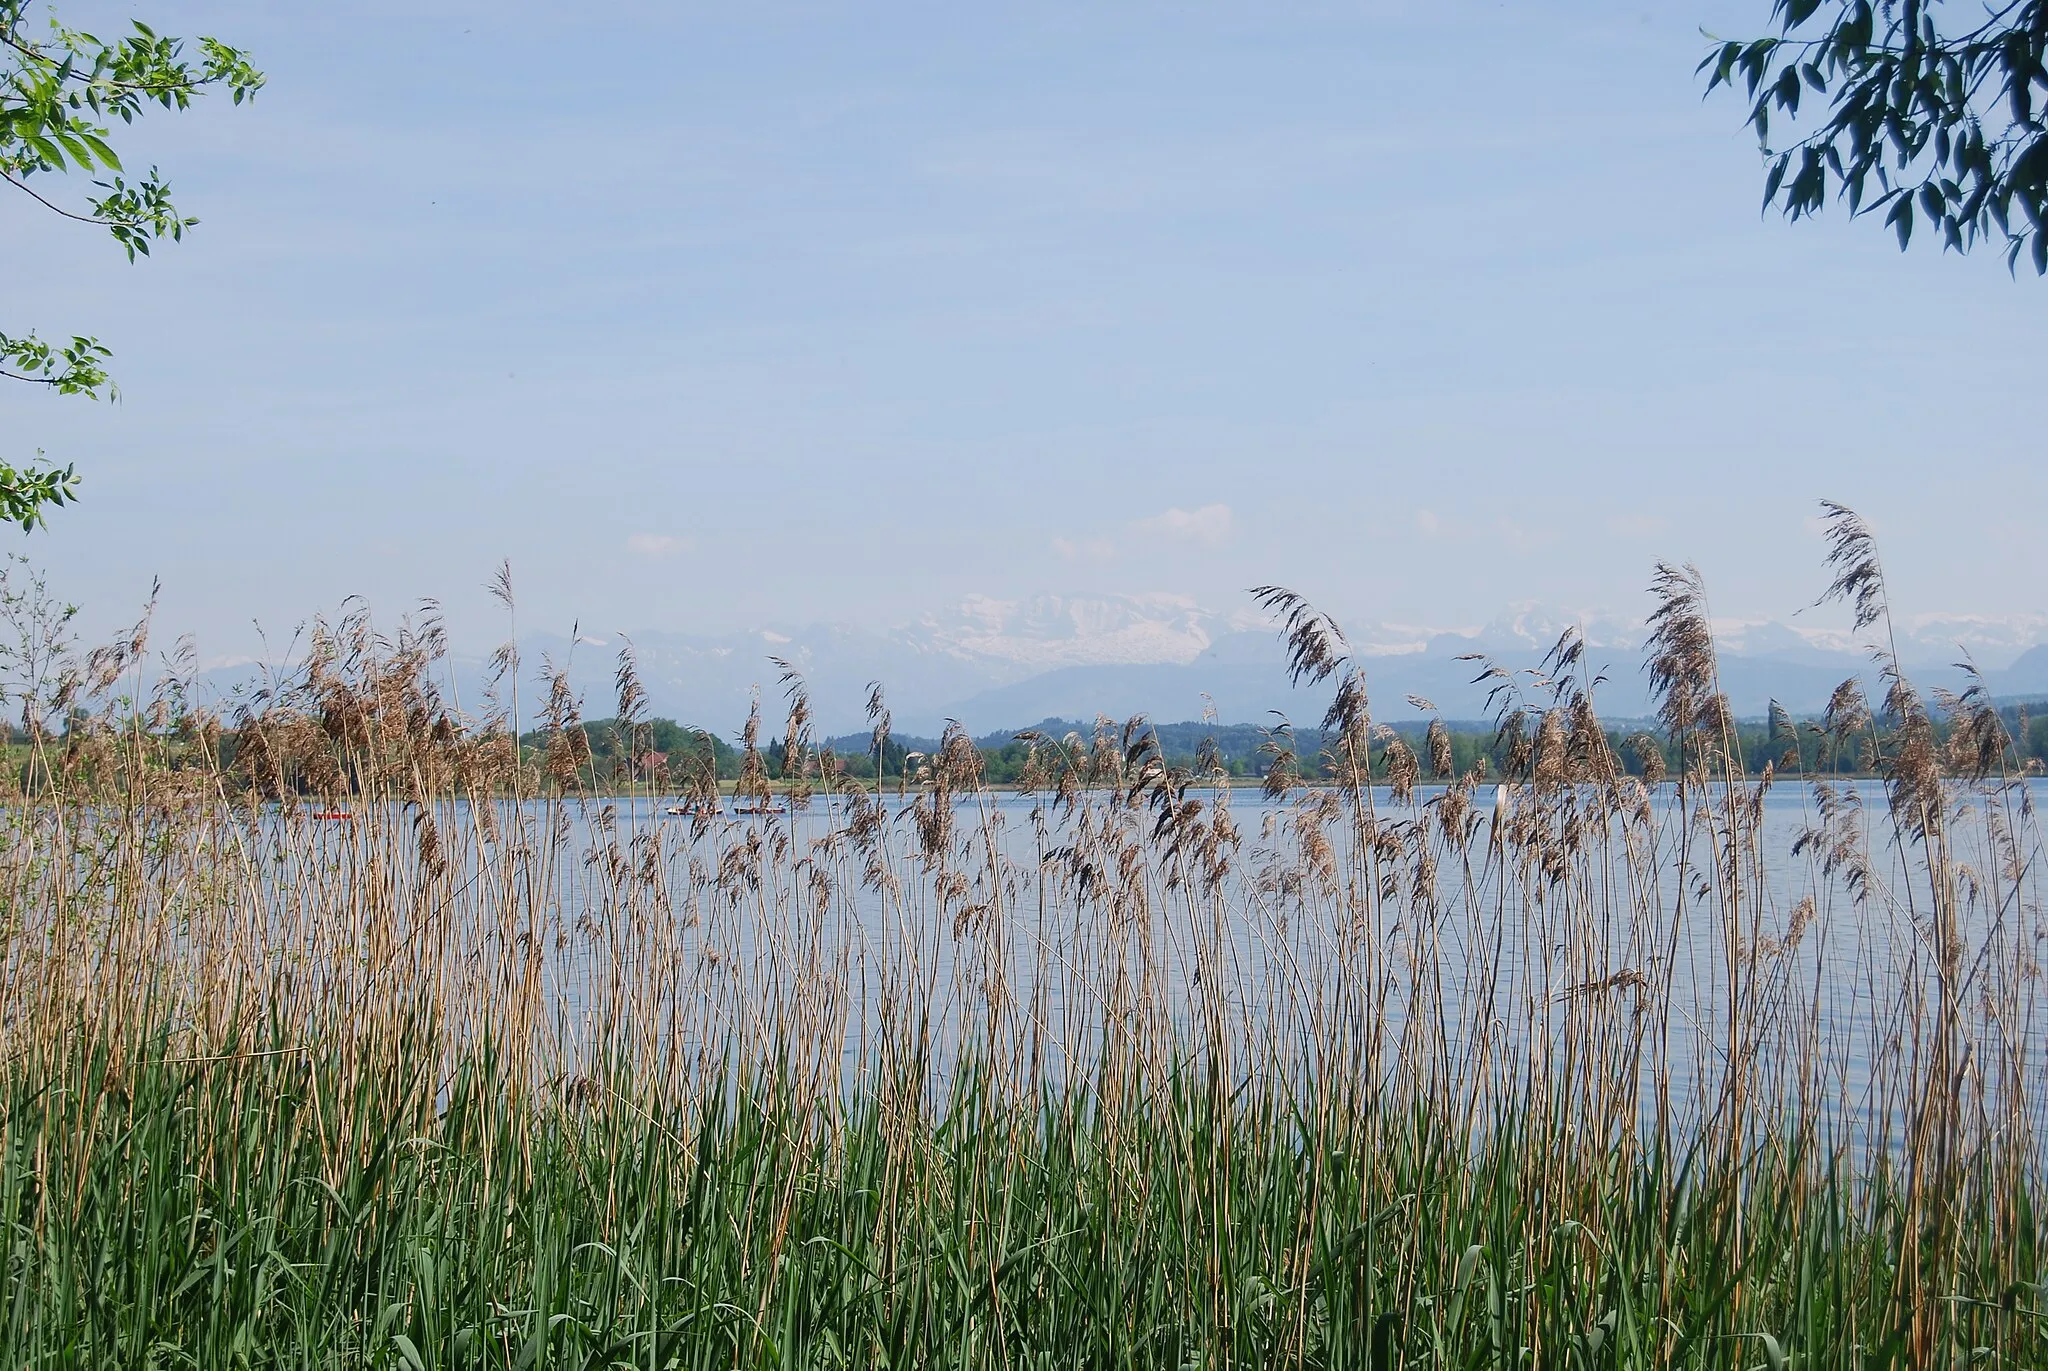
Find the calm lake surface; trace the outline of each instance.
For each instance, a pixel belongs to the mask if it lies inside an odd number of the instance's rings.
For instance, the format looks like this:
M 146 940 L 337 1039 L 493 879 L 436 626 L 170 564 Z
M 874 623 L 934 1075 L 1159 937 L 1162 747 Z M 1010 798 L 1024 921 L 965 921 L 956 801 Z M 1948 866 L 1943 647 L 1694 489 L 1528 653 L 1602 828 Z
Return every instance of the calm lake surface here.
M 858 1062 L 892 984 L 923 983 L 941 1044 L 988 1020 L 991 991 L 1061 1042 L 1085 1051 L 1132 986 L 1185 1028 L 1221 1014 L 1249 1039 L 1299 1041 L 1334 1014 L 1379 1025 L 1390 1042 L 1423 1014 L 1446 1051 L 1468 1051 L 1485 1034 L 1513 1050 L 1566 1030 L 1589 1001 L 1617 1006 L 1603 1023 L 1654 1021 L 1657 1063 L 1679 1091 L 1706 1089 L 1724 1066 L 1731 936 L 1706 825 L 1684 823 L 1666 784 L 1629 849 L 1614 823 L 1585 835 L 1576 877 L 1559 883 L 1493 846 L 1495 787 L 1480 788 L 1468 860 L 1443 839 L 1430 804 L 1443 790 L 1419 786 L 1413 807 L 1373 794 L 1381 829 L 1422 828 L 1380 858 L 1381 896 L 1363 911 L 1351 879 L 1355 825 L 1313 792 L 1272 801 L 1253 788 L 1188 792 L 1211 832 L 1220 800 L 1238 834 L 1218 879 L 1207 881 L 1155 831 L 1156 816 L 1095 791 L 1078 809 L 1056 812 L 1046 796 L 998 792 L 958 797 L 945 865 L 920 860 L 915 816 L 891 793 L 883 841 L 895 883 L 866 881 L 839 802 L 818 798 L 798 813 L 697 822 L 644 797 L 498 806 L 497 827 L 543 847 L 542 825 L 554 824 L 556 859 L 535 870 L 555 935 L 545 957 L 548 990 L 564 1016 L 599 1016 L 623 958 L 667 957 L 675 996 L 765 1005 L 823 966 L 841 982 L 845 1060 Z M 1839 788 L 1861 806 L 1834 833 L 1858 833 L 1869 858 L 1861 896 L 1847 869 L 1823 870 L 1824 843 L 1797 848 L 1825 817 L 1810 787 L 1781 782 L 1763 798 L 1754 827 L 1755 879 L 1743 887 L 1736 953 L 1765 1070 L 1787 1052 L 1812 1058 L 1851 1114 L 1875 1077 L 1900 1005 L 1933 985 L 1932 929 L 1921 848 L 1896 842 L 1882 784 L 1859 780 Z M 1959 916 L 1962 992 L 1995 1009 L 1976 1009 L 2037 1079 L 2048 1079 L 2048 1021 L 2035 991 L 2044 923 L 2033 873 L 2041 840 L 2029 807 L 2048 799 L 2048 782 L 2030 781 L 2002 800 L 2017 845 L 2001 852 L 1981 798 L 1956 793 L 1950 831 L 1967 898 Z M 281 875 L 301 863 L 348 863 L 374 819 L 277 827 Z M 480 890 L 510 847 L 457 846 L 464 887 Z M 1326 876 L 1316 876 L 1311 830 L 1327 843 Z M 460 828 L 475 817 L 443 805 L 444 828 Z M 1119 880 L 1144 891 L 1135 906 L 1114 896 Z M 760 883 L 728 879 L 737 864 L 755 869 Z M 1426 883 L 1415 868 L 1426 851 L 1435 865 Z

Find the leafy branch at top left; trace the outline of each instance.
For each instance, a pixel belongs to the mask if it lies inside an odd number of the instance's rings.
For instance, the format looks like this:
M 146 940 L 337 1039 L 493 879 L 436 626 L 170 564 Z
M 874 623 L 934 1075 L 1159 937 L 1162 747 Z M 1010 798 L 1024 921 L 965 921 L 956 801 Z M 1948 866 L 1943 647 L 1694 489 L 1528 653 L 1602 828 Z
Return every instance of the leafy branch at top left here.
M 181 215 L 156 167 L 138 175 L 125 168 L 112 143 L 116 124 L 128 125 L 153 107 L 180 111 L 209 89 L 226 92 L 237 106 L 255 95 L 266 79 L 242 51 L 208 36 L 197 39 L 190 54 L 184 40 L 160 34 L 140 21 L 112 42 L 66 26 L 51 15 L 45 32 L 31 34 L 31 0 L 0 0 L 0 182 L 55 215 L 107 231 L 132 261 L 163 240 L 178 241 L 198 220 Z M 96 398 L 116 394 L 106 367 L 111 352 L 94 337 L 73 336 L 66 342 L 46 341 L 33 330 L 17 335 L 0 328 L 0 378 Z M 75 499 L 76 477 L 71 466 L 15 468 L 0 458 L 0 517 L 30 529 L 42 521 L 44 509 Z M 46 178 L 71 171 L 91 176 L 92 191 L 74 201 L 58 194 Z

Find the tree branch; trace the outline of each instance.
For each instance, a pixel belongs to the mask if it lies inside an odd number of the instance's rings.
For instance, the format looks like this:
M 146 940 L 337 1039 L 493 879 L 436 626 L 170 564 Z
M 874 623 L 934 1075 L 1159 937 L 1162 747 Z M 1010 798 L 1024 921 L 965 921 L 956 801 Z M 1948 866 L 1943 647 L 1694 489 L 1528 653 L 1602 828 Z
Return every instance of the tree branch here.
M 125 221 L 108 220 L 76 214 L 55 204 L 15 177 L 1 172 L 0 179 L 29 195 L 47 209 L 65 218 L 97 227 L 118 227 Z

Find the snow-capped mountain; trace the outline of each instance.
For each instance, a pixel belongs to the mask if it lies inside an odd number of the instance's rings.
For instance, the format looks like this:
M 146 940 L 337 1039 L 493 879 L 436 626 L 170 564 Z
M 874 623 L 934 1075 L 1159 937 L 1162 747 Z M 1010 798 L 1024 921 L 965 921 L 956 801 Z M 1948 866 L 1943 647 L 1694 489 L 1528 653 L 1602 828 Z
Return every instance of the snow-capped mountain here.
M 1024 600 L 1000 600 L 985 596 L 970 597 L 949 614 L 926 615 L 906 634 L 964 659 L 1011 663 L 1034 672 L 1076 665 L 1190 664 L 1212 645 L 1215 636 L 1259 622 L 1249 610 L 1230 617 L 1204 608 L 1188 597 L 1154 593 L 1141 596 L 1039 596 Z
M 777 625 L 747 633 L 702 635 L 658 631 L 531 636 L 520 644 L 526 680 L 536 681 L 544 667 L 562 671 L 581 695 L 589 718 L 610 715 L 619 653 L 630 646 L 652 712 L 730 733 L 757 698 L 770 721 L 779 721 L 787 671 L 802 677 L 820 726 L 832 733 L 861 727 L 870 682 L 880 681 L 899 729 L 929 733 L 953 717 L 979 733 L 1049 717 L 1146 714 L 1167 722 L 1213 715 L 1225 722 L 1264 721 L 1276 710 L 1303 722 L 1320 717 L 1328 691 L 1290 687 L 1275 627 L 1250 602 L 1226 610 L 1177 595 L 1045 595 L 1013 601 L 978 596 L 894 629 Z M 1612 613 L 1575 613 L 1532 603 L 1514 605 L 1476 626 L 1442 626 L 1362 621 L 1342 625 L 1382 718 L 1409 717 L 1408 695 L 1424 697 L 1452 719 L 1484 718 L 1494 680 L 1479 683 L 1483 656 L 1514 674 L 1520 689 L 1537 689 L 1532 669 L 1568 629 L 1584 635 L 1587 666 L 1607 677 L 1601 688 L 1602 712 L 1617 718 L 1643 715 L 1651 708 L 1642 664 L 1646 625 Z M 1796 712 L 1818 711 L 1842 678 L 1872 672 L 1868 651 L 1838 626 L 1794 620 L 1729 620 L 1716 624 L 1723 683 L 1740 714 L 1760 714 L 1774 698 Z M 2048 693 L 2048 616 L 2003 619 L 1933 615 L 1897 625 L 1900 655 L 1924 686 L 1962 687 L 1954 663 L 1972 657 L 1995 694 Z M 483 693 L 480 660 L 451 662 L 451 682 L 461 704 L 476 713 Z M 528 724 L 539 689 L 522 686 Z

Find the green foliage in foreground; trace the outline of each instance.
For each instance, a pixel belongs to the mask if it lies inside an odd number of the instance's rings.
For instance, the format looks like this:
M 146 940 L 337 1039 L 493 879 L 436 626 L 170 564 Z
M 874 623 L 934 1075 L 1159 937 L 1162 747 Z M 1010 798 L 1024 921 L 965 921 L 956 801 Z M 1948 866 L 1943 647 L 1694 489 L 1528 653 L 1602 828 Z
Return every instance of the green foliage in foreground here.
M 1879 1172 L 1851 1187 L 1768 1148 L 1751 1160 L 1738 1194 L 1703 1182 L 1712 1160 L 1645 1153 L 1586 1168 L 1531 1115 L 1497 1122 L 1487 1141 L 1383 1116 L 1325 1086 L 1317 1112 L 1297 1112 L 1280 1094 L 1224 1090 L 1182 1071 L 1145 1090 L 1141 1071 L 1110 1070 L 1083 1096 L 1009 1088 L 967 1071 L 937 1115 L 907 1096 L 866 1089 L 846 1109 L 813 1104 L 786 1078 L 670 1110 L 579 1078 L 542 1101 L 513 1101 L 487 1061 L 436 1084 L 404 1067 L 356 1074 L 296 1052 L 112 1067 L 99 1051 L 41 1073 L 17 1060 L 4 1081 L 0 1211 L 9 1232 L 0 1350 L 4 1365 L 509 1367 L 946 1366 L 1879 1366 L 1900 1362 L 1896 1264 L 1905 1225 Z M 1967 1214 L 1956 1238 L 1966 1283 L 1993 1228 L 2034 1236 L 2003 1267 L 2035 1273 L 2030 1286 L 1961 1292 L 1951 1322 L 1959 1365 L 2048 1363 L 2032 1213 L 2005 1225 Z

